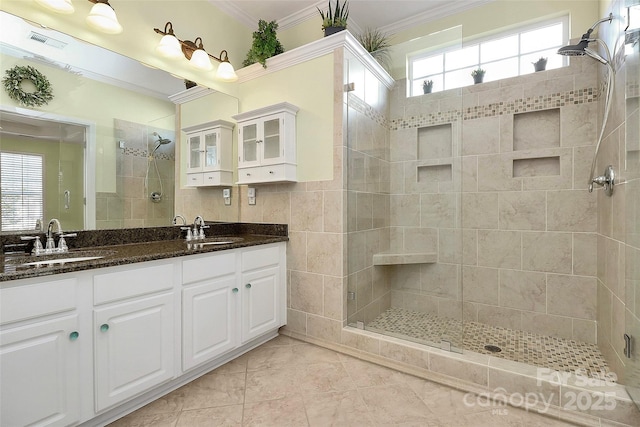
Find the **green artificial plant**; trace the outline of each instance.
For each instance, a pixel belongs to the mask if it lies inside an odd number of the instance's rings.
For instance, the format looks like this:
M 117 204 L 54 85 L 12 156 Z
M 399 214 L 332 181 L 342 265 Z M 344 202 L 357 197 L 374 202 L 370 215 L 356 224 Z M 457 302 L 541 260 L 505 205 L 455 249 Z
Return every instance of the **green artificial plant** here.
M 339 0 L 336 0 L 335 6 L 332 10 L 331 3 L 329 1 L 329 9 L 325 15 L 325 12 L 317 8 L 321 16 L 323 22 L 322 25 L 322 30 L 331 27 L 339 27 L 346 28 L 349 14 L 348 0 L 345 0 L 341 7 Z
M 377 29 L 366 28 L 363 32 L 357 35 L 356 37 L 360 43 L 371 55 L 375 59 L 387 70 L 390 70 L 391 61 L 389 36 Z
M 266 69 L 266 59 L 284 52 L 284 47 L 277 38 L 276 32 L 278 25 L 275 20 L 268 23 L 264 20 L 259 20 L 259 30 L 253 33 L 253 40 L 251 48 L 248 52 L 246 58 L 243 62 L 243 66 L 248 66 L 257 62 L 259 62 Z

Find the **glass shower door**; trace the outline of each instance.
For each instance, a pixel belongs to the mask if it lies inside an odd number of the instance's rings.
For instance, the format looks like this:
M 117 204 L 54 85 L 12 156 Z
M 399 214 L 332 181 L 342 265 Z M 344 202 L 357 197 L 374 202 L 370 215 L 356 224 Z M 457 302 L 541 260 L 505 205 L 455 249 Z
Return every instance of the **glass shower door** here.
M 461 205 L 460 113 L 462 106 L 462 92 L 455 89 L 425 95 L 409 96 L 407 79 L 398 80 L 390 93 L 358 59 L 345 52 L 345 86 L 350 90 L 345 95 L 343 116 L 346 124 L 347 190 L 347 266 L 348 281 L 347 312 L 349 325 L 414 342 L 454 351 L 462 350 Z M 432 46 L 447 44 L 461 45 L 462 27 L 458 27 L 394 46 L 392 57 L 403 64 L 408 56 Z M 434 105 L 443 105 L 442 111 L 434 111 Z
M 636 39 L 635 43 L 627 43 L 625 64 L 626 70 L 626 119 L 625 164 L 624 171 L 625 185 L 615 187 L 615 191 L 625 192 L 624 197 L 626 206 L 625 219 L 625 284 L 626 288 L 625 297 L 625 332 L 625 372 L 624 382 L 630 395 L 640 410 L 640 118 L 638 85 L 640 84 L 640 44 Z M 634 0 L 636 14 L 640 16 L 640 5 Z

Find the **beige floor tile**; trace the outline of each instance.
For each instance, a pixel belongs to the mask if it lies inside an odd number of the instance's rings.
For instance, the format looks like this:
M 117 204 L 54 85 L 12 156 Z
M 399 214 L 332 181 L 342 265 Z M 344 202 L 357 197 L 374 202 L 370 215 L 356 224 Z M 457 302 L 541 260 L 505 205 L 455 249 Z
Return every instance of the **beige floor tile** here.
M 247 365 L 247 370 L 252 371 L 268 369 L 275 369 L 288 367 L 295 363 L 295 355 L 293 352 L 293 346 L 271 346 L 267 347 L 259 347 L 247 353 L 248 360 Z
M 312 393 L 338 391 L 355 389 L 355 386 L 341 363 L 332 363 L 320 362 L 294 368 L 297 372 L 297 379 L 299 388 L 302 393 Z
M 356 390 L 314 394 L 304 396 L 304 403 L 310 427 L 343 426 L 357 427 L 362 426 L 373 426 L 374 422 L 370 415 L 366 405 Z
M 215 372 L 219 374 L 224 374 L 245 373 L 247 370 L 247 366 L 249 357 L 248 354 L 245 354 L 215 369 L 214 373 Z
M 301 397 L 297 396 L 294 396 L 281 399 L 245 404 L 243 422 L 243 426 L 280 427 L 294 427 L 309 426 L 307 419 L 304 404 Z
M 352 358 L 344 359 L 343 364 L 348 374 L 358 388 L 394 384 L 402 384 L 407 383 L 409 375 L 375 364 Z
M 179 416 L 180 412 L 160 414 L 138 415 L 134 412 L 128 416 L 120 419 L 108 425 L 111 427 L 175 427 Z
M 266 369 L 259 371 L 251 372 L 247 372 L 246 383 L 245 402 L 255 402 L 279 399 L 295 395 L 300 393 L 297 376 L 295 370 L 288 368 L 282 369 Z
M 184 411 L 180 414 L 176 427 L 222 427 L 241 426 L 243 415 L 243 404 L 211 408 L 190 410 Z
M 245 373 L 231 374 L 218 374 L 214 372 L 197 379 L 183 388 L 182 393 L 184 393 L 183 400 L 183 410 L 196 409 L 224 406 L 243 403 L 245 394 Z
M 357 389 L 360 395 L 366 403 L 375 422 L 382 424 L 421 423 L 425 423 L 431 418 L 435 418 L 431 412 L 427 407 L 415 394 L 407 385 L 390 385 L 388 386 L 379 386 L 362 389 Z
M 468 397 L 467 393 L 326 349 L 281 336 L 130 414 L 110 425 L 116 427 L 276 426 L 352 427 L 365 426 L 422 427 L 567 427 L 573 424 L 512 407 L 490 407 L 481 405 L 475 396 Z
M 301 365 L 323 362 L 334 363 L 340 362 L 340 358 L 337 352 L 310 344 L 303 343 L 302 345 L 296 345 L 292 347 L 294 358 L 294 364 Z

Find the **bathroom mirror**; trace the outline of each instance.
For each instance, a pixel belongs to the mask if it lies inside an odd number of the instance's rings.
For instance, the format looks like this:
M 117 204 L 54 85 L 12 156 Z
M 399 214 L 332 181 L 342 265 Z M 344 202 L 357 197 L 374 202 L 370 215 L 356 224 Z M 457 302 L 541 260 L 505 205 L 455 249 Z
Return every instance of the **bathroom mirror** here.
M 0 61 L 3 73 L 15 67 L 31 66 L 48 79 L 52 86 L 53 99 L 44 105 L 25 107 L 9 97 L 3 87 L 0 109 L 0 148 L 3 164 L 2 195 L 2 233 L 34 231 L 37 219 L 59 218 L 66 230 L 127 228 L 170 225 L 175 213 L 176 200 L 186 199 L 189 192 L 214 191 L 184 188 L 180 181 L 180 121 L 176 114 L 181 110 L 168 96 L 187 93 L 184 80 L 97 46 L 88 44 L 62 33 L 34 25 L 5 12 L 0 12 L 0 19 L 3 29 L 0 41 Z M 227 119 L 238 112 L 238 100 L 232 96 L 211 90 L 217 104 L 224 106 L 225 111 L 216 111 Z M 238 209 L 231 206 L 224 218 L 236 220 Z M 33 92 L 36 87 L 29 87 L 30 82 L 22 81 L 24 92 Z M 9 177 L 9 165 L 16 166 Z M 203 91 L 198 86 L 190 91 Z

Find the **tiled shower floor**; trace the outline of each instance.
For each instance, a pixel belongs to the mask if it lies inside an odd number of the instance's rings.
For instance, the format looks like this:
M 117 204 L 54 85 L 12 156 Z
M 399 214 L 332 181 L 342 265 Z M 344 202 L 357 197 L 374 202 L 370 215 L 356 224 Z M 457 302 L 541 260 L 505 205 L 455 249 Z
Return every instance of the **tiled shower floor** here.
M 464 322 L 464 332 L 461 321 L 399 308 L 390 308 L 366 325 L 366 329 L 376 332 L 440 347 L 441 337 L 446 337 L 453 347 L 460 348 L 460 341 L 463 349 L 540 367 L 561 371 L 573 372 L 590 377 L 609 378 L 610 369 L 596 345 L 505 328 L 491 326 L 476 322 Z M 485 349 L 486 344 L 501 348 L 501 352 L 493 352 Z

